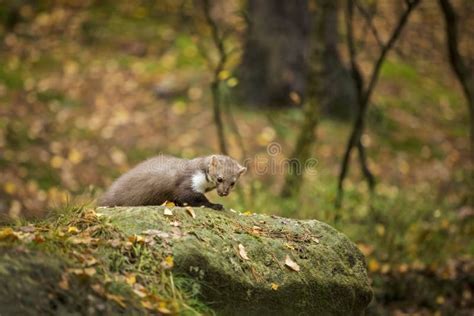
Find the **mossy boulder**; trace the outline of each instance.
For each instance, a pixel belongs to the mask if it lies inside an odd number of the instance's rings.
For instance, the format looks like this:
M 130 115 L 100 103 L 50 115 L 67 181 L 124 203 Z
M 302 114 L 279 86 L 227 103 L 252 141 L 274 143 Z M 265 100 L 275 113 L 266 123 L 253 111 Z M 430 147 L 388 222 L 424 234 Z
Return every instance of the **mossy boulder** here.
M 297 220 L 259 214 L 243 214 L 230 211 L 221 212 L 203 208 L 186 209 L 177 207 L 169 208 L 161 207 L 131 207 L 97 208 L 98 214 L 108 219 L 112 225 L 128 235 L 135 235 L 154 241 L 151 247 L 173 258 L 174 266 L 172 270 L 175 275 L 184 275 L 198 281 L 201 286 L 202 300 L 220 315 L 255 315 L 260 314 L 297 315 L 362 315 L 372 297 L 363 255 L 348 238 L 328 225 L 316 220 Z

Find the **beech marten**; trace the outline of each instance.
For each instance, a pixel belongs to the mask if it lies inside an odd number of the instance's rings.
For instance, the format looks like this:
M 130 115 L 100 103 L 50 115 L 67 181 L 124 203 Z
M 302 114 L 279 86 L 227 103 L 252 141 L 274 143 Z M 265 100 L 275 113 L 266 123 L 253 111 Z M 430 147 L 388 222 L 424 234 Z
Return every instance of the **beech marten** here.
M 98 206 L 127 206 L 160 205 L 167 201 L 172 202 L 179 206 L 203 206 L 219 210 L 223 209 L 223 205 L 211 203 L 204 194 L 216 188 L 219 196 L 227 196 L 235 185 L 239 178 L 247 169 L 230 157 L 222 155 L 214 155 L 188 160 L 165 155 L 161 155 L 142 162 L 116 180 L 99 200 Z

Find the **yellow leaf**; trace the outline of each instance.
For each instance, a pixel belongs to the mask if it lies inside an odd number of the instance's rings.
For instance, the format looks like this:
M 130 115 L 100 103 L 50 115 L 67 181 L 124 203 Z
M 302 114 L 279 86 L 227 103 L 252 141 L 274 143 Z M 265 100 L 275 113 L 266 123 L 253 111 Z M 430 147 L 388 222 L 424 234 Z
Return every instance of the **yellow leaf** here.
M 190 214 L 192 218 L 196 218 L 196 216 L 195 212 L 193 208 L 188 206 L 188 207 L 185 208 L 188 213 L 189 214 Z
M 163 314 L 171 314 L 171 310 L 169 310 L 166 303 L 162 301 L 160 303 L 159 301 L 158 311 Z
M 84 262 L 86 266 L 90 266 L 94 265 L 98 262 L 95 258 L 91 256 L 86 256 L 88 257 L 85 257 L 83 262 Z
M 165 204 L 165 206 L 171 208 L 171 207 L 175 207 L 176 206 L 174 202 L 172 202 L 166 201 Z
M 76 234 L 80 231 L 79 230 L 78 228 L 74 226 L 70 226 L 67 231 L 69 233 Z
M 61 167 L 64 163 L 64 158 L 60 156 L 56 155 L 51 159 L 50 164 L 53 168 L 61 168 Z
M 384 274 L 388 274 L 386 273 L 390 272 L 390 265 L 386 263 L 387 264 L 383 264 L 381 268 L 381 273 Z
M 242 215 L 247 216 L 252 216 L 252 212 L 250 211 L 246 211 L 242 213 Z
M 77 149 L 73 149 L 69 152 L 68 156 L 68 160 L 73 164 L 77 164 L 81 162 L 83 158 L 82 152 L 81 154 Z
M 368 268 L 370 272 L 376 272 L 380 269 L 380 265 L 379 263 L 376 259 L 372 258 L 369 262 L 368 264 Z
M 230 77 L 227 81 L 227 85 L 232 88 L 238 85 L 239 82 L 237 78 L 233 77 L 231 79 Z
M 84 274 L 90 277 L 96 274 L 96 269 L 94 268 L 85 268 L 84 270 Z
M 6 182 L 4 185 L 4 190 L 7 194 L 11 195 L 15 193 L 17 190 L 17 189 L 16 185 L 12 182 Z
M 288 248 L 293 250 L 296 248 L 294 247 L 288 243 L 283 244 Z
M 300 269 L 299 265 L 295 262 L 287 255 L 285 259 L 285 265 L 291 269 L 295 271 L 300 271 Z
M 384 226 L 381 224 L 377 224 L 375 228 L 378 235 L 380 236 L 384 236 L 385 234 L 385 226 Z
M 242 259 L 246 260 L 250 260 L 250 258 L 248 256 L 244 246 L 241 244 L 238 245 L 239 250 L 239 254 Z
M 0 230 L 0 241 L 3 240 L 11 240 L 9 241 L 17 240 L 19 239 L 18 235 L 9 227 Z
M 132 285 L 134 285 L 136 282 L 136 278 L 135 274 L 130 273 L 125 276 L 125 280 L 127 284 Z
M 107 299 L 114 301 L 123 308 L 127 307 L 126 306 L 125 302 L 125 298 L 121 296 L 117 295 L 110 294 L 106 294 Z
M 161 262 L 161 266 L 165 269 L 169 269 L 173 268 L 174 264 L 174 261 L 173 256 L 168 256 Z
M 279 285 L 275 283 L 271 283 L 271 289 L 276 291 L 277 289 L 278 291 Z
M 138 288 L 134 288 L 133 291 L 135 294 L 141 298 L 143 298 L 147 296 L 148 296 L 148 292 L 144 287 L 140 287 Z
M 145 240 L 146 239 L 142 236 L 138 235 L 131 235 L 133 236 L 129 236 L 128 239 L 131 243 L 138 243 L 143 244 Z
M 226 70 L 221 70 L 223 71 L 219 72 L 218 76 L 221 81 L 225 80 L 231 76 L 230 72 Z
M 154 305 L 151 302 L 147 301 L 141 301 L 142 306 L 147 309 L 154 309 Z

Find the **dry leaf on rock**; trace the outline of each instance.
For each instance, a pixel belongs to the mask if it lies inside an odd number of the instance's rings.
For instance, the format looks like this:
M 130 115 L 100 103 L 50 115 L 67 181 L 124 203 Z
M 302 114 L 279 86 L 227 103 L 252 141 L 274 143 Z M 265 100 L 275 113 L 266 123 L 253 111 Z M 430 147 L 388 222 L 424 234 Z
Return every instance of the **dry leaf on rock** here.
M 239 250 L 239 254 L 242 259 L 246 260 L 250 260 L 250 259 L 247 254 L 245 247 L 241 244 L 238 245 Z
M 167 216 L 172 216 L 173 214 L 172 210 L 167 207 L 165 207 L 164 211 L 164 215 Z
M 196 218 L 196 216 L 195 212 L 193 208 L 188 206 L 188 207 L 185 208 L 188 213 L 193 217 L 191 218 Z
M 285 265 L 291 269 L 295 271 L 300 271 L 300 269 L 299 265 L 295 262 L 287 255 L 285 259 Z
M 121 296 L 117 295 L 109 294 L 108 293 L 104 295 L 108 298 L 107 299 L 114 301 L 119 305 L 124 308 L 126 307 L 125 300 L 125 298 Z

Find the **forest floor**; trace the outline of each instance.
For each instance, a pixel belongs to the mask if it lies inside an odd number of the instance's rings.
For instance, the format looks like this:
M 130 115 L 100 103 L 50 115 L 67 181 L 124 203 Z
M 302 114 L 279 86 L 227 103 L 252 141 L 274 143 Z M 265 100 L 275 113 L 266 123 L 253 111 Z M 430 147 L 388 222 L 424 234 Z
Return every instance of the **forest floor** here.
M 347 181 L 343 209 L 334 209 L 337 172 L 350 127 L 350 123 L 322 116 L 317 131 L 317 138 L 312 155 L 318 160 L 315 172 L 306 175 L 300 198 L 292 200 L 278 198 L 285 171 L 277 168 L 271 172 L 256 172 L 259 165 L 277 165 L 290 155 L 302 117 L 301 110 L 260 111 L 232 106 L 229 92 L 239 84 L 230 71 L 221 72 L 221 90 L 225 99 L 225 122 L 231 155 L 249 164 L 249 171 L 242 179 L 238 191 L 223 199 L 211 193 L 210 198 L 238 211 L 251 211 L 300 218 L 314 218 L 328 223 L 348 235 L 366 256 L 376 296 L 371 312 L 375 314 L 402 313 L 468 313 L 473 311 L 473 206 L 469 205 L 468 170 L 468 115 L 462 94 L 447 66 L 441 62 L 425 63 L 421 57 L 408 60 L 394 54 L 383 67 L 369 113 L 368 129 L 362 140 L 368 148 L 370 166 L 378 181 L 376 191 L 371 195 L 358 171 L 355 158 Z M 49 209 L 92 201 L 117 176 L 141 160 L 160 153 L 192 157 L 216 152 L 217 144 L 209 91 L 210 70 L 201 54 L 203 46 L 212 55 L 212 45 L 192 34 L 175 19 L 168 16 L 150 16 L 138 6 L 95 6 L 76 9 L 61 7 L 40 13 L 22 10 L 25 21 L 4 36 L 0 56 L 0 192 L 0 212 L 14 218 L 43 216 Z M 239 146 L 239 139 L 232 131 L 232 118 L 236 121 L 245 150 Z M 277 154 L 268 154 L 268 145 L 277 144 Z M 235 66 L 237 58 L 232 58 L 228 68 Z

